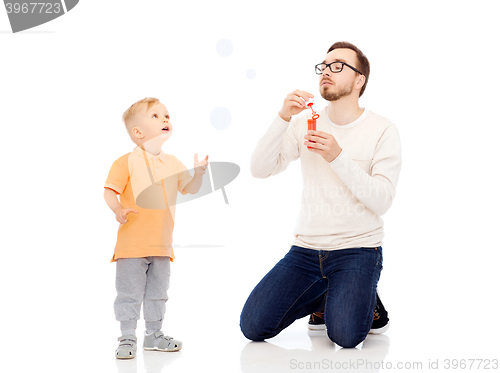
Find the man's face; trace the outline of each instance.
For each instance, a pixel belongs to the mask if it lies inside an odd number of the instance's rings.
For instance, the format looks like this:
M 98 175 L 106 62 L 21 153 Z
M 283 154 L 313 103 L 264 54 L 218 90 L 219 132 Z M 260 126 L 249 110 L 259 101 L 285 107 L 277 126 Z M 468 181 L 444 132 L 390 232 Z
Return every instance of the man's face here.
M 345 65 L 340 73 L 334 73 L 327 67 L 320 76 L 320 93 L 323 98 L 328 101 L 336 101 L 351 94 L 355 85 L 355 81 L 358 74 L 350 68 Z M 340 49 L 335 49 L 327 54 L 323 62 L 327 64 L 338 61 L 346 63 L 357 68 L 357 58 L 356 54 L 353 50 L 345 48 L 338 48 Z
M 134 122 L 135 126 L 139 129 L 141 138 L 143 142 L 158 138 L 157 140 L 167 141 L 172 135 L 173 127 L 170 121 L 169 113 L 164 105 L 160 103 L 157 103 L 148 110 L 144 109 L 135 115 Z

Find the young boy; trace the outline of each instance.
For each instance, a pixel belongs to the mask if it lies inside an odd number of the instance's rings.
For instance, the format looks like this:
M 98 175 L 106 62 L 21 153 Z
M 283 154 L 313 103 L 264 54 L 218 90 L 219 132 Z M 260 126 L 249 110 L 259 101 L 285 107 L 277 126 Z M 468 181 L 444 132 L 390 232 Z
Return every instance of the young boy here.
M 173 127 L 166 107 L 154 98 L 145 98 L 132 105 L 123 115 L 126 129 L 132 140 L 137 146 L 133 151 L 117 159 L 112 166 L 105 184 L 104 199 L 115 214 L 117 220 L 120 224 L 112 262 L 117 262 L 116 273 L 116 283 L 117 295 L 114 305 L 116 318 L 120 323 L 122 336 L 118 338 L 120 342 L 115 354 L 118 359 L 135 358 L 137 346 L 135 332 L 142 302 L 146 329 L 143 346 L 144 350 L 177 351 L 183 346 L 181 342 L 163 334 L 161 330 L 169 284 L 170 263 L 174 258 L 172 240 L 177 192 L 196 194 L 201 187 L 202 179 L 208 164 L 208 155 L 200 163 L 196 153 L 194 162 L 195 174 L 192 178 L 185 166 L 174 156 L 165 154 L 162 150 L 162 144 L 172 136 Z M 116 196 L 120 194 L 120 202 Z

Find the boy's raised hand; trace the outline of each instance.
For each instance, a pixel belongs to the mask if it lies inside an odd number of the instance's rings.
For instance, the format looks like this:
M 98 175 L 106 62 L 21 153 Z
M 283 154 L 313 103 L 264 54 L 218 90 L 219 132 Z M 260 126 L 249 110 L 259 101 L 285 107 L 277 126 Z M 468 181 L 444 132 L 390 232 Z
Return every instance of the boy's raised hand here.
M 137 214 L 138 213 L 136 210 L 129 208 L 119 208 L 121 209 L 117 209 L 116 214 L 115 212 L 116 219 L 119 223 L 124 224 L 128 222 L 128 221 L 126 218 L 126 217 L 129 213 L 133 213 Z
M 201 176 L 204 175 L 205 172 L 208 165 L 208 160 L 209 156 L 207 155 L 203 160 L 199 161 L 198 160 L 198 154 L 197 152 L 194 156 L 194 161 L 195 177 L 197 174 Z

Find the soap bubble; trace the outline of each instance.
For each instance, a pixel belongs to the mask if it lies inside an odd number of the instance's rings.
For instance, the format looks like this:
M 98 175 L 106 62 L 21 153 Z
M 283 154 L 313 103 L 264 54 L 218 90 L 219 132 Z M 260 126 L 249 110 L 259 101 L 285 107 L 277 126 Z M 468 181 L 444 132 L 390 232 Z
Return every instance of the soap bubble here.
M 217 53 L 222 57 L 226 57 L 231 55 L 233 51 L 233 47 L 232 42 L 228 39 L 222 39 L 220 40 L 219 40 L 216 46 Z
M 212 112 L 210 116 L 210 121 L 212 125 L 215 129 L 220 130 L 226 129 L 230 126 L 231 122 L 231 114 L 229 110 L 227 108 L 223 107 L 216 107 Z
M 246 73 L 247 78 L 252 79 L 254 79 L 256 76 L 256 71 L 253 69 L 248 69 Z

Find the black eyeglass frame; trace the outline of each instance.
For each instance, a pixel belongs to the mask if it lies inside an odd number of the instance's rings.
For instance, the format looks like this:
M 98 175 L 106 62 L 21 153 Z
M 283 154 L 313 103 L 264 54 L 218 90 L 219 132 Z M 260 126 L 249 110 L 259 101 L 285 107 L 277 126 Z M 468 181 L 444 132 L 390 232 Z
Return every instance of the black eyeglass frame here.
M 328 64 L 324 63 L 320 63 L 316 65 L 315 66 L 315 71 L 317 75 L 321 75 L 322 74 L 324 70 L 328 67 L 332 73 L 339 73 L 343 71 L 344 65 L 349 67 L 350 68 L 354 71 L 360 74 L 361 75 L 365 75 L 352 66 L 344 62 L 340 61 L 335 61 L 333 62 Z M 338 71 L 334 71 L 331 69 L 331 65 L 338 63 L 336 64 L 340 63 L 342 66 L 342 68 Z M 318 68 L 321 65 L 325 65 L 325 69 L 322 71 Z

